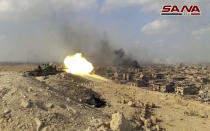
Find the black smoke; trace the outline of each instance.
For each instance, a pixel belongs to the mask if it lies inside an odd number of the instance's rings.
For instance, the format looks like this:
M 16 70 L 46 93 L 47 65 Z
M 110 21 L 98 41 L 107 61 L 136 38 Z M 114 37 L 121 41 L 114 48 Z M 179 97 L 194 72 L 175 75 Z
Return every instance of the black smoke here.
M 102 34 L 93 27 L 83 27 L 81 26 L 76 28 L 75 26 L 71 26 L 70 28 L 62 28 L 61 32 L 63 32 L 62 35 L 65 42 L 64 44 L 66 48 L 67 53 L 72 54 L 79 52 L 80 52 L 90 61 L 95 65 L 102 66 L 111 66 L 132 67 L 138 67 L 140 66 L 137 60 L 133 59 L 132 55 L 126 53 L 123 48 L 119 47 L 119 48 L 113 46 L 117 45 L 121 45 L 121 43 L 115 42 L 113 41 L 108 32 L 104 31 Z

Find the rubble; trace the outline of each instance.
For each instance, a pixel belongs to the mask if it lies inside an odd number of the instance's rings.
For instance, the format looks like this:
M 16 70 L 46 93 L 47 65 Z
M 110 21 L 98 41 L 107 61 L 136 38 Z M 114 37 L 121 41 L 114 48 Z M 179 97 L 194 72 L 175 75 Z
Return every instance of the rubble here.
M 153 124 L 157 124 L 157 117 L 153 116 L 152 115 L 151 120 Z
M 181 95 L 185 95 L 189 94 L 190 95 L 194 95 L 198 94 L 198 88 L 197 88 L 193 86 L 186 86 L 184 87 L 176 87 L 175 91 L 176 93 Z
M 208 65 L 190 65 L 178 64 L 176 65 L 150 65 L 138 67 L 134 67 L 128 68 L 118 67 L 96 68 L 95 73 L 103 76 L 115 81 L 117 83 L 124 84 L 133 87 L 137 87 L 144 88 L 150 90 L 162 92 L 167 93 L 174 93 L 182 95 L 192 95 L 199 96 L 202 100 L 208 94 L 207 91 L 199 92 L 203 86 L 207 86 L 208 85 L 210 80 L 209 69 Z M 208 101 L 207 99 L 202 101 Z M 99 73 L 103 72 L 103 74 Z M 200 95 L 197 94 L 199 93 Z
M 150 119 L 146 119 L 144 122 L 144 126 L 147 128 L 150 128 L 152 125 L 152 123 Z
M 129 101 L 128 104 L 128 106 L 134 107 L 136 105 L 131 101 Z
M 5 108 L 3 114 L 5 115 L 11 112 L 11 110 L 7 108 Z
M 73 108 L 69 106 L 68 105 L 67 110 L 73 112 L 73 114 L 77 114 L 77 113 L 76 109 Z
M 205 86 L 200 89 L 202 90 L 200 90 L 198 95 L 200 100 L 204 102 L 210 102 L 210 86 L 208 85 L 209 86 Z
M 110 128 L 114 131 L 131 131 L 132 130 L 131 125 L 132 124 L 128 123 L 130 122 L 125 119 L 123 114 L 118 112 L 119 113 L 112 114 L 112 119 L 110 123 Z
M 37 131 L 41 131 L 41 128 L 43 128 L 43 122 L 37 118 L 35 118 L 35 120 L 37 127 Z
M 46 106 L 48 108 L 53 108 L 55 106 L 51 103 L 47 103 Z
M 21 102 L 21 104 L 20 105 L 25 108 L 29 108 L 31 105 L 31 101 L 26 100 L 22 99 Z
M 96 130 L 99 131 L 109 131 L 110 129 L 104 125 L 102 125 Z

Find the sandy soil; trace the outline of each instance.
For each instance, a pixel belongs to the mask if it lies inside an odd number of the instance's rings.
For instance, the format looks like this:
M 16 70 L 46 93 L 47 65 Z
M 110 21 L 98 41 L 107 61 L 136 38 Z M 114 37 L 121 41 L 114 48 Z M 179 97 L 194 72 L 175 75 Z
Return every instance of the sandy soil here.
M 73 82 L 68 88 L 58 91 L 60 87 L 52 87 L 39 79 L 32 77 L 25 77 L 19 67 L 16 73 L 14 68 L 11 72 L 5 71 L 0 72 L 0 131 L 39 131 L 43 130 L 48 131 L 61 131 L 78 130 L 83 131 L 89 127 L 93 128 L 97 128 L 101 123 L 105 123 L 105 121 L 110 120 L 108 116 L 93 108 L 83 103 L 78 99 L 74 98 L 80 98 L 87 97 L 90 92 L 85 88 L 73 86 Z M 78 92 L 69 92 L 68 91 L 76 90 Z M 63 92 L 68 92 L 69 97 L 67 95 Z M 74 95 L 76 97 L 70 97 Z
M 63 73 L 46 77 L 25 77 L 23 71 L 30 70 L 34 68 L 33 66 L 4 66 L 0 66 L 0 120 L 0 130 L 11 131 L 17 130 L 18 131 L 42 131 L 52 130 L 56 131 L 65 130 L 71 131 L 76 130 L 100 130 L 98 129 L 110 130 L 109 125 L 112 113 L 121 112 L 126 116 L 124 117 L 132 123 L 133 130 L 158 130 L 156 129 L 171 131 L 210 131 L 210 106 L 196 101 L 184 98 L 174 94 L 167 94 L 145 90 L 140 88 L 116 84 L 113 82 L 99 76 L 93 75 L 77 77 Z M 83 103 L 91 94 L 95 94 L 104 99 L 108 104 L 102 108 L 96 108 Z M 156 119 L 149 128 L 145 128 L 145 121 L 150 120 L 152 121 Z
M 100 80 L 96 78 L 92 77 L 85 77 L 88 79 L 94 81 L 96 86 L 91 87 L 94 91 L 99 93 L 111 104 L 111 108 L 106 106 L 103 110 L 105 112 L 115 112 L 121 110 L 123 113 L 132 115 L 134 116 L 139 115 L 134 112 L 130 113 L 135 107 L 126 108 L 128 105 L 121 105 L 122 98 L 127 101 L 131 100 L 135 103 L 139 101 L 143 103 L 153 103 L 158 107 L 153 109 L 152 113 L 160 120 L 161 127 L 168 131 L 210 131 L 210 118 L 207 116 L 210 116 L 210 105 L 204 104 L 197 101 L 190 100 L 186 100 L 182 97 L 178 95 L 162 93 L 158 92 L 150 91 L 136 87 L 132 87 L 123 85 L 116 84 L 111 81 L 104 80 Z M 126 115 L 128 117 L 130 116 Z

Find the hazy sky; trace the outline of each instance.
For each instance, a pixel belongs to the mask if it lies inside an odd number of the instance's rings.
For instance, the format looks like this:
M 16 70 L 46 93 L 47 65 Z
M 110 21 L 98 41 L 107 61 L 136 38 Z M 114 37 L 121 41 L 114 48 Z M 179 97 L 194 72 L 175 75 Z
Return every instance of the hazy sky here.
M 86 48 L 85 44 L 87 44 L 89 48 L 88 52 L 94 51 L 93 50 L 100 38 L 99 37 L 103 38 L 104 30 L 115 48 L 125 48 L 126 51 L 140 60 L 148 59 L 154 62 L 165 62 L 169 63 L 182 62 L 188 62 L 192 63 L 203 62 L 210 62 L 210 4 L 209 0 L 0 0 L 0 61 L 27 61 L 31 62 L 36 61 L 62 61 L 66 55 L 76 52 L 80 52 L 79 47 L 78 50 L 73 49 L 71 45 L 80 44 L 81 48 Z M 161 16 L 160 13 L 164 4 L 179 5 L 198 5 L 201 11 L 201 16 Z M 92 45 L 89 43 L 96 43 Z

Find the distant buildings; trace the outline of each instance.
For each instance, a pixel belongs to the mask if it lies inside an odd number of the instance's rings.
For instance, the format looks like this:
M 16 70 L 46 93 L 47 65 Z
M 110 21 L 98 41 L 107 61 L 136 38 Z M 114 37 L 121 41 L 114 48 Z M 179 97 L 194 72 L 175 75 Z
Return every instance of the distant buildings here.
M 129 68 L 127 69 L 119 67 L 120 68 L 114 67 L 98 68 L 94 71 L 98 74 L 104 76 L 117 82 L 117 83 L 126 84 L 132 86 L 141 87 L 148 88 L 146 89 L 157 91 L 171 93 L 176 93 L 182 95 L 195 95 L 199 94 L 202 98 L 207 95 L 206 94 L 210 93 L 210 86 L 209 88 L 209 92 L 205 91 L 204 92 L 206 93 L 201 93 L 203 89 L 202 87 L 204 87 L 208 85 L 210 81 L 210 66 L 204 65 L 189 65 L 180 64 L 176 65 L 159 65 L 143 66 L 139 68 Z

